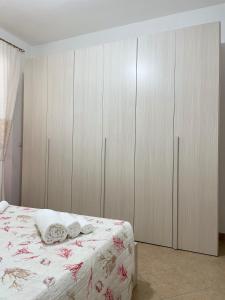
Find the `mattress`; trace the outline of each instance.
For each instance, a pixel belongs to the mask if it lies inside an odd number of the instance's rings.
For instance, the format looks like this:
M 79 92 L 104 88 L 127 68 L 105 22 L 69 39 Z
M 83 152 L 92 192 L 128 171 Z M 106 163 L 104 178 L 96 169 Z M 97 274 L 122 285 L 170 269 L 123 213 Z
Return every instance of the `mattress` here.
M 70 239 L 65 242 L 52 245 L 46 245 L 42 242 L 38 232 L 34 224 L 32 216 L 37 209 L 22 207 L 11 206 L 2 214 L 0 214 L 0 299 L 14 299 L 18 300 L 43 299 L 69 299 L 83 300 L 88 299 L 121 300 L 127 300 L 131 299 L 134 277 L 135 266 L 134 259 L 134 244 L 133 231 L 131 226 L 128 222 L 92 217 L 86 217 L 95 227 L 94 233 L 86 235 L 80 235 L 74 239 Z

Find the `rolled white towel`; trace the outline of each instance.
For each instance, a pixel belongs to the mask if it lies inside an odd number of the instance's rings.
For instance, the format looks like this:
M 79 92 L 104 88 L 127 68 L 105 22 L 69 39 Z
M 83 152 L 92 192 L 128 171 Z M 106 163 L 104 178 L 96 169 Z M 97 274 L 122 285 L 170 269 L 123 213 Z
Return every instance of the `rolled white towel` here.
M 71 214 L 63 212 L 60 212 L 60 217 L 63 223 L 67 229 L 68 233 L 68 235 L 70 238 L 74 238 L 78 236 L 80 234 L 81 230 L 81 226 L 77 218 L 76 220 Z
M 0 201 L 0 213 L 2 213 L 9 207 L 9 203 L 7 201 L 3 200 L 4 201 Z
M 81 228 L 81 233 L 86 234 L 88 234 L 94 231 L 94 226 L 83 217 L 81 216 L 76 216 L 80 224 Z
M 41 235 L 43 241 L 47 244 L 52 244 L 56 242 L 61 242 L 65 240 L 67 236 L 68 233 L 66 228 L 60 217 L 58 212 L 52 210 L 46 209 L 40 209 L 34 214 L 34 218 L 35 224 L 36 224 Z

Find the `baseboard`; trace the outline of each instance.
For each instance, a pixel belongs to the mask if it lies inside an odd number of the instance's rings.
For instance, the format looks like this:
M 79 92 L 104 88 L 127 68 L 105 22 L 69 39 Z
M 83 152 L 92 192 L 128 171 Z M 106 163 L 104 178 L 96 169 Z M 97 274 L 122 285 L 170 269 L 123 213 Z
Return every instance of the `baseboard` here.
M 225 233 L 219 233 L 219 238 L 220 240 L 224 240 L 225 242 Z

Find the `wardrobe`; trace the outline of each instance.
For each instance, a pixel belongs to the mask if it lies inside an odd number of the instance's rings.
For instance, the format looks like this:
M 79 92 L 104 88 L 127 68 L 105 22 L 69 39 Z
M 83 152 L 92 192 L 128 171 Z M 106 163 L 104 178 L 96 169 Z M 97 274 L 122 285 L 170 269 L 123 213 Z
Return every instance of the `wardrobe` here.
M 26 63 L 26 68 L 24 74 L 24 93 L 23 116 L 23 149 L 22 172 L 22 205 L 43 208 L 47 206 L 45 200 L 46 198 L 46 150 L 47 140 L 46 136 L 47 130 L 46 124 L 47 116 L 47 58 L 44 57 L 29 59 Z
M 166 246 L 172 246 L 172 207 L 173 203 L 172 194 L 173 170 L 173 129 L 174 107 L 174 93 L 175 81 L 174 77 L 175 63 L 175 32 L 162 33 L 155 36 L 143 37 L 138 40 L 137 86 L 138 88 L 137 96 L 136 119 L 136 144 L 135 167 L 135 199 L 137 199 L 135 209 L 135 235 L 137 240 L 143 241 Z
M 104 129 L 103 133 L 104 143 L 104 187 L 103 210 L 103 216 L 109 218 L 115 218 L 125 220 L 133 224 L 134 210 L 134 162 L 135 140 L 135 113 L 136 91 L 136 57 L 137 39 L 128 40 L 104 45 L 104 77 L 103 108 L 103 115 Z
M 34 207 L 46 207 L 62 211 L 69 211 L 87 215 L 104 217 L 129 221 L 134 227 L 135 239 L 138 241 L 213 255 L 218 255 L 218 194 L 219 70 L 220 23 L 213 23 L 140 37 L 43 57 L 29 58 L 25 71 L 23 160 L 22 193 L 22 205 Z
M 97 216 L 101 216 L 102 178 L 102 136 L 103 124 L 102 120 L 103 106 L 102 98 L 103 94 L 103 46 L 97 46 L 92 48 L 77 50 L 75 54 L 74 92 L 74 119 L 73 142 L 73 165 L 72 188 L 72 211 L 88 215 Z
M 216 254 L 218 250 L 218 168 L 219 102 L 219 26 L 215 24 L 213 25 L 207 25 L 194 28 L 181 30 L 177 32 L 176 37 L 177 44 L 176 49 L 176 74 L 175 99 L 176 107 L 174 135 L 176 140 L 177 154 L 175 158 L 177 162 L 177 199 L 176 199 L 178 215 L 177 234 L 177 247 L 181 249 L 190 250 L 203 253 Z
M 46 194 L 46 205 L 53 209 L 63 211 L 71 211 L 71 187 L 72 165 L 72 148 L 73 116 L 73 80 L 74 58 L 74 51 L 61 54 L 55 54 L 48 57 L 48 81 L 47 96 L 48 100 L 47 115 L 47 147 Z

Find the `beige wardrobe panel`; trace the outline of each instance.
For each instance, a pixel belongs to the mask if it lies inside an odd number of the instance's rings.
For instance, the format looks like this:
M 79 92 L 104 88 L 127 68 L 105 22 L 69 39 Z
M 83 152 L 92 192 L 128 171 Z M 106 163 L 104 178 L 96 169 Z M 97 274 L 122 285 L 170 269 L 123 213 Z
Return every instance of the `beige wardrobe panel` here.
M 104 156 L 104 191 L 103 214 L 106 217 L 126 220 L 133 223 L 134 205 L 134 158 L 135 136 L 135 112 L 136 90 L 136 57 L 137 39 L 128 40 L 104 45 L 104 94 L 103 98 L 104 114 Z
M 31 207 L 44 208 L 45 206 L 45 184 L 46 176 L 45 178 L 46 164 L 46 126 L 47 104 L 47 60 L 46 56 L 41 58 L 27 59 L 24 75 L 24 93 L 23 142 L 22 180 L 22 205 Z
M 207 254 L 218 255 L 218 123 L 219 101 L 219 24 L 209 24 L 177 31 L 176 36 L 176 110 L 175 135 L 179 137 L 179 159 L 178 194 L 178 248 Z
M 135 182 L 135 239 L 139 241 L 168 246 L 172 246 L 172 206 L 173 156 L 173 126 L 174 104 L 174 79 L 175 57 L 175 33 L 163 33 L 156 35 L 141 37 L 138 41 L 137 87 L 136 135 Z
M 103 46 L 88 48 L 75 51 L 75 67 L 74 90 L 74 118 L 73 151 L 73 170 L 72 193 L 72 208 L 73 212 L 95 216 L 100 216 L 101 212 L 101 170 L 102 138 L 102 104 L 103 82 Z
M 74 53 L 73 51 L 60 54 L 52 55 L 48 57 L 48 116 L 47 120 L 48 126 L 48 176 L 47 201 L 48 207 L 56 210 L 67 211 L 71 211 L 71 196 L 72 164 L 72 142 L 73 120 L 73 81 L 74 59 Z

